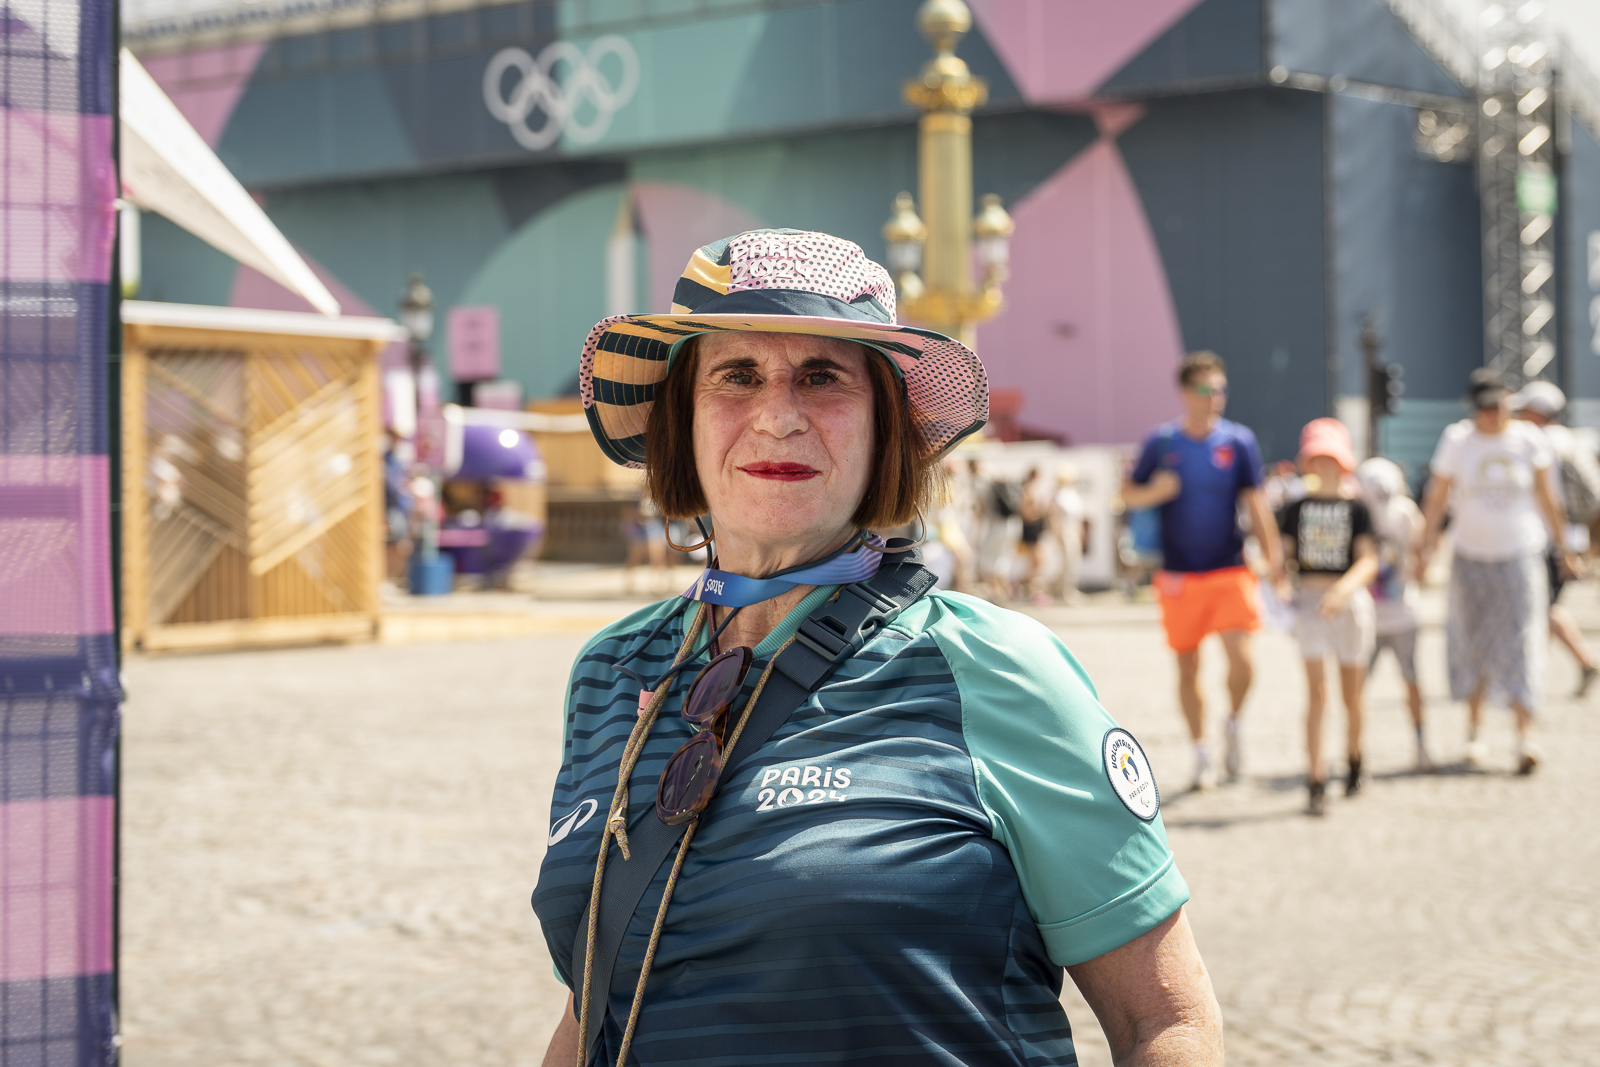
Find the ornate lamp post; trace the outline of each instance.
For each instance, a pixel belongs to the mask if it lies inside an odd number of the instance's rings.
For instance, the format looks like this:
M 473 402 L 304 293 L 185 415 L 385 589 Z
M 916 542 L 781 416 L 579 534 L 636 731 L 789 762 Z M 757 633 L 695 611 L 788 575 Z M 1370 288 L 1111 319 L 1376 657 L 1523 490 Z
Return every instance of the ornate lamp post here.
M 898 288 L 899 308 L 904 315 L 973 345 L 974 326 L 996 314 L 1003 306 L 1001 286 L 1007 276 L 1010 236 L 1015 226 L 996 195 L 986 195 L 977 218 L 972 217 L 971 111 L 987 100 L 986 82 L 971 75 L 964 61 L 954 54 L 957 42 L 971 27 L 971 14 L 963 0 L 926 0 L 917 14 L 917 26 L 932 45 L 935 55 L 903 89 L 904 100 L 924 113 L 919 123 L 919 195 L 927 221 L 920 220 L 909 192 L 896 197 L 893 216 L 883 230 Z M 980 284 L 975 287 L 972 275 L 972 237 L 978 237 L 978 257 L 984 273 Z
M 433 297 L 420 272 L 412 272 L 409 276 L 407 288 L 399 303 L 399 317 L 401 324 L 410 334 L 408 354 L 420 405 L 423 370 L 431 360 L 425 346 L 433 329 Z
M 409 567 L 410 589 L 415 594 L 432 595 L 449 592 L 454 561 L 439 554 L 439 527 L 442 507 L 440 478 L 421 460 L 422 449 L 418 446 L 412 489 L 417 502 L 417 526 L 416 547 Z M 408 355 L 413 381 L 417 414 L 414 443 L 419 445 L 425 431 L 422 406 L 424 371 L 431 366 L 431 356 L 426 346 L 434 325 L 433 297 L 420 272 L 412 272 L 399 303 L 399 320 L 409 334 Z

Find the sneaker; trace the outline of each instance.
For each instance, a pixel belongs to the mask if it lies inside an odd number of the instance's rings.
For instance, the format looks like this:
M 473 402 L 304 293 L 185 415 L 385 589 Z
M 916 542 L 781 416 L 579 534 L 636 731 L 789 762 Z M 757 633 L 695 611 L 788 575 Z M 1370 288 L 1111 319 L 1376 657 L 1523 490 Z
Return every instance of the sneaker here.
M 1543 753 L 1536 744 L 1529 743 L 1520 747 L 1517 774 L 1526 776 L 1534 773 L 1542 759 Z
M 1211 764 L 1208 753 L 1202 749 L 1196 751 L 1196 769 L 1192 789 L 1196 792 L 1208 791 L 1215 788 L 1217 784 L 1215 771 Z
M 1230 717 L 1225 724 L 1225 744 L 1224 767 L 1228 782 L 1235 782 L 1240 778 L 1241 756 L 1240 725 L 1237 717 Z
M 1308 815 L 1320 817 L 1325 816 L 1327 808 L 1326 803 L 1326 782 L 1312 781 L 1308 783 L 1309 799 L 1306 811 Z
M 1600 673 L 1600 668 L 1590 666 L 1582 668 L 1579 681 L 1573 695 L 1576 700 L 1584 697 Z
M 1363 782 L 1362 769 L 1362 760 L 1360 756 L 1356 756 L 1349 759 L 1349 767 L 1346 780 L 1346 788 L 1345 797 L 1355 796 L 1360 790 Z
M 1484 741 L 1474 740 L 1467 743 L 1465 761 L 1467 767 L 1474 770 L 1482 769 L 1487 761 L 1488 751 L 1487 745 Z

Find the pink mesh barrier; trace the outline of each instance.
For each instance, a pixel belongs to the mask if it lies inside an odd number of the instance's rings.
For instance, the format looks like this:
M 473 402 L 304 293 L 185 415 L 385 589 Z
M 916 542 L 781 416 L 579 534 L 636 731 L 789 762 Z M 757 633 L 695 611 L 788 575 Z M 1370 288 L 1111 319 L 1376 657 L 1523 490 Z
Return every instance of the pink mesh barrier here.
M 94 796 L 16 802 L 0 806 L 0 959 L 0 982 L 67 977 L 110 971 L 112 961 L 111 912 L 111 882 L 113 807 L 111 797 Z M 84 886 L 93 895 L 92 906 L 84 907 Z
M 0 31 L 0 1063 L 8 1067 L 115 1064 L 114 904 L 115 753 L 120 696 L 113 634 L 109 414 L 115 401 L 108 394 L 114 180 L 111 152 L 112 10 L 108 0 L 30 0 L 7 8 Z

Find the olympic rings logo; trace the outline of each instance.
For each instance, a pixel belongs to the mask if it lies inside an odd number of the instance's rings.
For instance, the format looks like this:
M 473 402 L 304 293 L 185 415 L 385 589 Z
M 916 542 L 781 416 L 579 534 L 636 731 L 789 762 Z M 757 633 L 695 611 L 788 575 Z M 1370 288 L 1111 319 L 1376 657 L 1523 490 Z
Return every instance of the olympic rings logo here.
M 630 101 L 639 86 L 639 58 L 628 41 L 620 36 L 610 35 L 595 39 L 586 50 L 568 41 L 557 41 L 544 48 L 536 59 L 520 47 L 505 48 L 492 57 L 483 75 L 483 99 L 492 117 L 506 124 L 519 145 L 534 152 L 548 148 L 563 134 L 575 144 L 592 144 L 604 136 L 616 111 Z M 608 56 L 614 56 L 621 69 L 615 84 L 601 72 L 600 64 Z M 508 95 L 503 95 L 505 74 L 514 69 L 519 77 Z M 536 111 L 543 115 L 543 122 L 536 127 L 529 127 L 528 118 Z

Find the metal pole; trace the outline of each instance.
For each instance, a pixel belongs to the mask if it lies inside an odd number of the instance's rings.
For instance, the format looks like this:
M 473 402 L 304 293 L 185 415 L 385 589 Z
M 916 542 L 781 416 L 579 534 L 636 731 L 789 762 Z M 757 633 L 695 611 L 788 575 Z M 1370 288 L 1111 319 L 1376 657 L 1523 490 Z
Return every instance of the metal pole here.
M 971 291 L 971 207 L 972 203 L 971 117 L 954 109 L 926 113 L 919 122 L 919 190 L 929 230 L 924 255 L 924 283 L 929 291 L 964 294 Z M 949 317 L 931 324 L 933 328 L 949 334 L 971 346 L 974 325 L 961 321 L 952 302 L 941 307 Z
M 1380 380 L 1381 370 L 1378 355 L 1382 345 L 1382 339 L 1378 332 L 1373 317 L 1369 315 L 1364 320 L 1360 340 L 1365 359 L 1366 391 L 1368 403 L 1367 452 L 1368 456 L 1380 455 L 1379 442 L 1379 421 L 1382 405 L 1380 401 L 1380 388 L 1386 387 L 1386 377 Z

